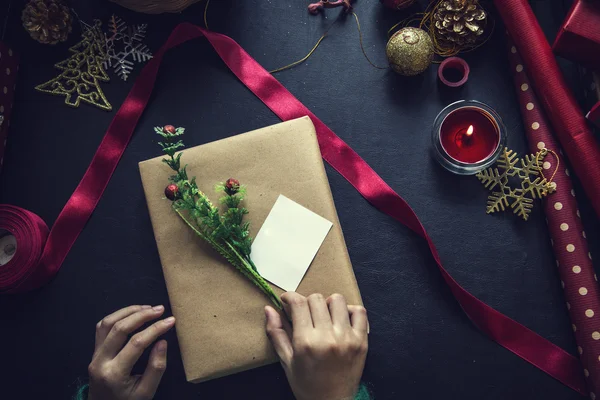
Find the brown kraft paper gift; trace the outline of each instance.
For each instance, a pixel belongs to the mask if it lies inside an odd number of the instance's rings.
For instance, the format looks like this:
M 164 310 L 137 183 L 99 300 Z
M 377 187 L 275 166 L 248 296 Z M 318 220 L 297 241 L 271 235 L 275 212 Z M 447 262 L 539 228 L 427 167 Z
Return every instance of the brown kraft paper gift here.
M 140 163 L 139 167 L 173 313 L 176 318 L 176 330 L 187 380 L 195 383 L 235 373 L 275 362 L 276 356 L 266 336 L 264 326 L 264 306 L 270 303 L 265 295 L 196 235 L 171 208 L 171 202 L 165 198 L 164 191 L 172 171 L 158 157 Z M 362 304 L 361 298 L 343 236 L 316 138 L 315 128 L 308 117 L 297 119 L 185 150 L 182 159 L 182 165 L 188 164 L 188 176 L 196 176 L 199 188 L 217 205 L 219 196 L 214 190 L 214 185 L 232 177 L 247 185 L 248 192 L 245 204 L 250 212 L 246 217 L 251 223 L 251 233 L 254 238 L 279 195 L 284 195 L 332 222 L 333 226 L 308 270 L 297 291 L 302 294 L 321 293 L 326 296 L 336 293 L 345 295 L 349 304 Z M 278 294 L 282 291 L 273 285 Z

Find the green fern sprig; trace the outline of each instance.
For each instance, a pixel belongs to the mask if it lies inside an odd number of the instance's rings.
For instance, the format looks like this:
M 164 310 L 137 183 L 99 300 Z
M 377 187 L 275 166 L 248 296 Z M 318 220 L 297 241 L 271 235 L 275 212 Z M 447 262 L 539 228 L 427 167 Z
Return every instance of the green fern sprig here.
M 243 216 L 249 213 L 247 209 L 240 205 L 246 194 L 246 188 L 233 178 L 216 185 L 216 190 L 225 194 L 220 200 L 224 207 L 222 213 L 198 187 L 195 178 L 188 179 L 187 166 L 182 167 L 180 162 L 182 153 L 175 154 L 177 150 L 185 146 L 180 138 L 186 129 L 167 126 L 163 128 L 155 128 L 156 133 L 164 139 L 159 143 L 164 153 L 169 157 L 161 160 L 166 164 L 176 173 L 169 178 L 170 184 L 165 192 L 170 191 L 167 197 L 173 201 L 172 206 L 174 210 L 187 225 L 200 237 L 207 242 L 232 265 L 265 293 L 278 309 L 282 309 L 282 305 L 278 296 L 258 272 L 250 256 L 252 239 L 249 232 L 249 223 L 243 221 Z

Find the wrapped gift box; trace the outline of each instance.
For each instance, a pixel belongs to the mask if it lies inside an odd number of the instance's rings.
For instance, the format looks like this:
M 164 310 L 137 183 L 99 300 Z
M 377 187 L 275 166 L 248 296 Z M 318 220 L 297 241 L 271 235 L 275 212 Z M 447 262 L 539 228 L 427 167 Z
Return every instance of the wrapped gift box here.
M 589 111 L 586 115 L 586 118 L 592 122 L 596 127 L 600 128 L 600 71 L 593 72 L 589 70 L 584 69 L 583 80 L 585 88 L 584 94 L 585 106 Z
M 4 159 L 7 138 L 10 121 L 16 84 L 16 80 L 18 68 L 18 56 L 4 43 L 0 42 L 0 171 L 1 171 Z
M 600 101 L 587 113 L 586 118 L 593 122 L 597 127 L 600 127 Z
M 600 1 L 596 0 L 575 0 L 572 7 L 569 12 L 558 33 L 553 46 L 554 53 L 568 59 L 596 69 L 600 69 Z
M 187 380 L 196 383 L 276 362 L 277 358 L 265 333 L 263 308 L 269 301 L 255 286 L 193 233 L 173 211 L 170 202 L 164 198 L 164 189 L 172 172 L 163 164 L 162 156 L 140 163 L 140 171 L 173 313 L 177 320 L 176 330 Z M 361 298 L 338 218 L 321 156 L 314 126 L 308 116 L 214 142 L 183 150 L 183 158 L 189 175 L 197 177 L 198 186 L 217 204 L 218 196 L 212 192 L 215 183 L 234 176 L 249 187 L 245 203 L 250 212 L 246 218 L 251 224 L 252 235 L 255 236 L 280 194 L 284 195 L 332 222 L 333 226 L 296 291 L 304 295 L 319 293 L 328 296 L 334 293 L 342 293 L 350 304 L 362 304 Z M 273 287 L 280 294 L 280 289 Z

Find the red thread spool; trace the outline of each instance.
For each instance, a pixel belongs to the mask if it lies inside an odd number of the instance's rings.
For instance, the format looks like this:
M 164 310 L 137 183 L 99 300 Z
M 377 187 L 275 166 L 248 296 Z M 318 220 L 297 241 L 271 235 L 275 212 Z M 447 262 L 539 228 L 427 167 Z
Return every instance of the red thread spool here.
M 457 57 L 449 57 L 441 63 L 438 69 L 438 77 L 444 84 L 450 87 L 461 87 L 468 79 L 470 69 L 467 63 L 464 59 Z

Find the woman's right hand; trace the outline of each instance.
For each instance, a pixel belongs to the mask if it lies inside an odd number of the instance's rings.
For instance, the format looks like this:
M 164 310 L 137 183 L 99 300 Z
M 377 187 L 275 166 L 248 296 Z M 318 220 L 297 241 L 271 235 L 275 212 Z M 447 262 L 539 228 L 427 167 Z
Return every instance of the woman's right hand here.
M 266 306 L 266 331 L 279 357 L 293 392 L 297 400 L 352 400 L 359 387 L 368 349 L 368 322 L 365 308 L 361 306 L 348 306 L 343 295 L 335 294 L 326 299 L 320 294 L 312 294 L 307 298 L 294 292 L 288 292 L 280 296 L 287 313 L 292 317 L 293 330 L 272 307 Z

